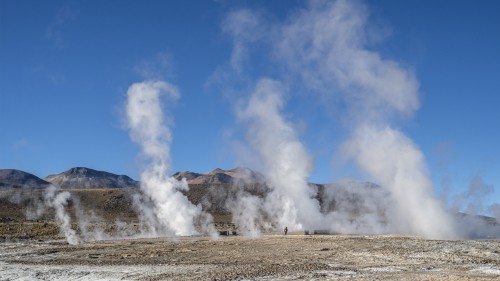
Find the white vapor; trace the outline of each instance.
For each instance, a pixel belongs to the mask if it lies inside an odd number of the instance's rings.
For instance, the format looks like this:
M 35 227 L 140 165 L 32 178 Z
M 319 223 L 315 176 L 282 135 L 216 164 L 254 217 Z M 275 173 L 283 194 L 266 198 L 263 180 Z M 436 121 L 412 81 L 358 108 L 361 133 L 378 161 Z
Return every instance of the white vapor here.
M 262 170 L 266 178 L 269 187 L 271 191 L 265 198 L 263 205 L 264 210 L 267 214 L 270 221 L 280 228 L 288 227 L 294 230 L 302 230 L 308 227 L 317 227 L 321 218 L 318 201 L 314 199 L 315 190 L 308 185 L 307 179 L 313 169 L 313 160 L 299 140 L 292 126 L 283 119 L 280 112 L 283 106 L 283 91 L 281 83 L 268 79 L 260 79 L 245 108 L 241 109 L 237 112 L 240 120 L 248 124 L 247 140 L 256 152 L 263 165 Z
M 232 69 L 238 73 L 242 72 L 245 63 L 249 56 L 246 45 L 259 39 L 262 33 L 260 32 L 261 26 L 261 20 L 259 16 L 251 10 L 245 9 L 240 9 L 229 14 L 222 24 L 223 31 L 229 34 L 233 39 L 233 48 L 230 63 Z
M 391 123 L 396 116 L 411 117 L 419 106 L 418 92 L 419 84 L 414 75 L 394 61 L 383 59 L 375 52 L 366 47 L 368 14 L 365 7 L 357 2 L 341 0 L 337 1 L 311 1 L 308 8 L 295 15 L 292 22 L 284 26 L 276 47 L 279 58 L 302 77 L 302 81 L 311 88 L 324 94 L 340 95 L 349 108 L 347 127 L 352 128 L 352 137 L 344 144 L 345 155 L 352 159 L 375 181 L 388 191 L 396 204 L 395 214 L 389 215 L 398 232 L 422 235 L 431 238 L 451 238 L 455 236 L 455 230 L 450 217 L 435 197 L 423 155 L 415 144 L 400 131 L 394 128 Z
M 394 232 L 395 226 L 389 221 L 387 216 L 394 213 L 394 202 L 390 197 L 387 191 L 372 183 L 344 180 L 325 186 L 320 197 L 322 201 L 322 212 L 326 213 L 325 225 L 327 225 L 329 230 L 341 233 L 378 234 L 390 233 Z
M 481 177 L 477 176 L 470 180 L 470 183 L 468 189 L 456 197 L 453 208 L 458 211 L 463 208 L 463 211 L 468 214 L 477 215 L 486 214 L 488 207 L 484 203 L 487 197 L 494 193 L 494 186 L 490 184 L 485 183 Z
M 394 113 L 410 116 L 419 108 L 418 90 L 419 84 L 412 74 L 393 61 L 383 59 L 375 52 L 365 47 L 367 40 L 367 12 L 365 7 L 356 1 L 340 1 L 309 1 L 309 7 L 295 14 L 291 22 L 281 27 L 279 36 L 275 43 L 275 55 L 293 71 L 301 76 L 307 86 L 319 92 L 330 95 L 342 95 L 356 113 L 362 112 L 361 116 L 348 115 L 356 121 L 375 120 L 389 116 Z
M 79 239 L 76 234 L 75 230 L 71 229 L 71 219 L 69 215 L 65 209 L 71 196 L 68 191 L 59 192 L 55 186 L 51 185 L 44 191 L 44 206 L 55 209 L 55 218 L 56 222 L 60 229 L 61 234 L 63 234 L 66 240 L 69 244 L 74 245 L 79 243 Z
M 486 204 L 488 196 L 490 196 L 494 191 L 494 186 L 490 184 L 485 183 L 481 177 L 477 176 L 471 179 L 468 189 L 456 196 L 452 203 L 453 209 L 459 218 L 458 223 L 458 227 L 462 235 L 469 238 L 498 238 L 500 231 L 500 210 L 499 205 L 495 203 L 490 205 Z M 484 217 L 486 213 L 492 214 L 496 219 Z
M 176 101 L 180 96 L 178 89 L 174 86 L 164 81 L 144 81 L 130 86 L 127 92 L 127 100 L 126 109 L 129 132 L 132 140 L 141 146 L 143 155 L 149 164 L 142 173 L 140 178 L 142 194 L 137 197 L 135 201 L 139 208 L 141 221 L 147 229 L 145 235 L 152 236 L 192 235 L 197 233 L 195 226 L 195 219 L 201 215 L 201 207 L 193 205 L 180 191 L 189 189 L 186 180 L 178 181 L 174 178 L 167 176 L 171 165 L 170 146 L 172 139 L 170 127 L 172 123 L 170 119 L 165 120 L 161 104 L 161 97 L 165 96 L 172 102 Z
M 354 159 L 358 165 L 383 187 L 389 191 L 395 205 L 394 212 L 387 214 L 389 221 L 394 225 L 396 232 L 421 235 L 431 238 L 453 238 L 455 235 L 451 226 L 451 217 L 444 210 L 439 201 L 434 197 L 432 184 L 429 178 L 423 155 L 415 144 L 401 132 L 389 127 L 379 128 L 366 126 L 358 128 L 351 139 L 345 145 L 345 153 Z
M 30 192 L 29 194 L 23 193 L 19 193 L 11 199 L 17 199 L 17 204 L 25 204 L 29 206 L 26 209 L 26 218 L 30 220 L 37 218 L 41 218 L 44 214 L 51 214 L 54 210 L 54 219 L 56 224 L 59 228 L 60 234 L 63 235 L 67 242 L 72 245 L 82 242 L 109 239 L 110 237 L 104 233 L 103 229 L 99 227 L 93 227 L 93 230 L 89 229 L 89 223 L 102 220 L 92 211 L 86 211 L 83 207 L 77 194 L 67 191 L 62 191 L 55 185 L 50 184 L 47 188 L 43 189 L 42 197 L 38 197 L 37 193 Z M 72 211 L 76 220 L 74 223 L 79 231 L 79 233 L 72 228 L 71 213 Z
M 262 234 L 261 229 L 266 222 L 265 217 L 262 198 L 250 194 L 236 185 L 237 190 L 236 191 L 233 198 L 228 199 L 225 207 L 229 210 L 232 216 L 232 221 L 238 226 L 238 230 L 241 235 L 253 238 L 261 238 Z
M 387 206 L 382 214 L 373 214 L 363 217 L 363 229 L 367 232 L 394 232 L 420 235 L 431 238 L 456 238 L 456 230 L 452 219 L 439 200 L 435 198 L 433 187 L 426 168 L 424 156 L 416 144 L 396 127 L 395 121 L 412 117 L 419 107 L 419 82 L 413 73 L 394 61 L 383 58 L 367 45 L 373 36 L 368 26 L 368 8 L 357 1 L 329 1 L 317 0 L 308 2 L 306 7 L 291 14 L 285 22 L 262 27 L 262 22 L 253 24 L 265 33 L 258 37 L 270 45 L 272 60 L 278 63 L 278 69 L 287 70 L 283 73 L 292 86 L 298 85 L 331 100 L 340 100 L 347 110 L 342 118 L 351 135 L 341 148 L 346 156 L 355 163 L 385 190 L 394 206 Z M 250 124 L 249 141 L 262 160 L 269 182 L 277 191 L 277 199 L 281 200 L 280 210 L 274 210 L 284 221 L 300 228 L 304 221 L 316 226 L 319 220 L 333 231 L 351 231 L 354 227 L 339 225 L 339 221 L 350 221 L 340 213 L 327 214 L 324 220 L 317 216 L 316 207 L 307 186 L 307 178 L 312 170 L 311 158 L 297 139 L 290 125 L 284 122 L 279 111 L 282 105 L 282 95 L 277 82 L 265 80 L 259 82 L 255 92 L 250 99 L 248 108 L 238 116 Z M 239 32 L 230 33 L 233 37 L 236 53 L 245 41 L 240 39 L 245 29 L 252 31 L 244 22 L 232 21 L 236 26 L 231 29 Z M 248 16 L 249 11 L 245 10 L 246 18 L 259 18 Z

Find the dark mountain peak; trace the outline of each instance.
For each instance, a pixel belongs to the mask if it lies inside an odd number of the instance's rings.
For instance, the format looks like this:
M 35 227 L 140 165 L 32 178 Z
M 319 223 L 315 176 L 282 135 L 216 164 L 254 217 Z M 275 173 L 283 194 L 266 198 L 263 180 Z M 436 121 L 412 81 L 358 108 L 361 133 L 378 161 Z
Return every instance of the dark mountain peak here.
M 47 187 L 50 183 L 47 182 L 34 175 L 20 170 L 14 169 L 0 169 L 0 188 L 36 188 Z

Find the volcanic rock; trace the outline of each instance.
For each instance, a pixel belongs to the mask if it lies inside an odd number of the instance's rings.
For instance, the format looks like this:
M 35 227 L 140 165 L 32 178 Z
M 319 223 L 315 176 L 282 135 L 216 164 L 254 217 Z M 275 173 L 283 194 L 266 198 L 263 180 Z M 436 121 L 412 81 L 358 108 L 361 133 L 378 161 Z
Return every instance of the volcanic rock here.
M 77 167 L 69 169 L 69 170 L 59 174 L 46 176 L 45 180 L 61 188 L 125 188 L 136 187 L 138 186 L 138 182 L 125 175 L 118 175 L 103 171 L 99 171 L 83 167 Z

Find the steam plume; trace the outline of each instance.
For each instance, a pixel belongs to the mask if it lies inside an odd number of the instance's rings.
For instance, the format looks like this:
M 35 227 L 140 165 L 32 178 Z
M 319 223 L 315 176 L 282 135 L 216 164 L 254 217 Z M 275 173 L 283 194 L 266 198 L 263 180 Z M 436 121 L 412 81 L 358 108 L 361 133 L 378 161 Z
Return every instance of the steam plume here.
M 388 214 L 391 222 L 397 226 L 396 231 L 403 233 L 416 234 L 432 238 L 450 238 L 455 237 L 450 225 L 451 219 L 442 207 L 439 201 L 434 198 L 432 184 L 429 179 L 422 154 L 412 141 L 400 132 L 389 127 L 383 128 L 367 127 L 358 128 L 353 137 L 345 145 L 346 153 L 356 161 L 358 165 L 383 187 L 388 190 L 396 205 L 394 213 Z
M 261 228 L 266 221 L 264 215 L 263 202 L 262 198 L 250 194 L 241 187 L 236 186 L 237 188 L 233 198 L 229 198 L 226 203 L 226 208 L 231 212 L 233 223 L 239 226 L 238 229 L 241 235 L 253 238 L 261 238 Z
M 498 224 L 500 216 L 498 204 L 493 204 L 489 206 L 485 204 L 487 197 L 494 192 L 494 186 L 490 184 L 485 183 L 481 177 L 477 176 L 470 181 L 468 189 L 457 196 L 453 203 L 453 209 L 456 213 L 458 218 L 458 227 L 462 236 L 470 238 L 498 238 L 500 231 L 500 224 Z M 492 219 L 484 216 L 484 214 L 490 212 L 496 217 L 496 225 Z M 461 213 L 462 210 L 466 213 Z
M 395 222 L 398 227 L 397 231 L 422 235 L 433 238 L 452 238 L 454 231 L 451 220 L 438 201 L 434 197 L 432 184 L 428 176 L 423 155 L 415 144 L 400 131 L 390 125 L 396 116 L 410 117 L 419 108 L 418 89 L 418 82 L 414 76 L 395 62 L 381 58 L 377 53 L 367 48 L 367 13 L 365 7 L 354 2 L 344 1 L 315 1 L 291 23 L 283 28 L 284 34 L 278 45 L 278 49 L 282 51 L 282 59 L 291 66 L 302 70 L 303 81 L 316 90 L 328 94 L 341 95 L 349 107 L 349 126 L 353 128 L 351 137 L 344 146 L 346 155 L 355 161 L 373 179 L 389 192 L 397 205 Z
M 344 180 L 327 185 L 320 196 L 322 200 L 322 212 L 326 213 L 325 225 L 331 230 L 342 233 L 376 234 L 391 233 L 396 232 L 396 226 L 387 218 L 391 214 L 395 213 L 395 203 L 390 197 L 389 193 L 373 183 L 361 182 Z
M 280 111 L 283 106 L 283 91 L 280 83 L 269 79 L 260 79 L 246 107 L 238 112 L 238 117 L 249 126 L 247 138 L 251 146 L 257 153 L 262 162 L 264 174 L 271 191 L 266 198 L 263 206 L 271 221 L 281 228 L 286 226 L 296 230 L 301 230 L 307 227 L 317 226 L 321 217 L 318 202 L 312 198 L 315 192 L 308 185 L 307 179 L 313 169 L 312 158 L 298 139 L 292 126 L 283 119 Z
M 189 189 L 186 180 L 179 181 L 167 175 L 171 166 L 170 147 L 172 136 L 170 128 L 172 124 L 170 119 L 165 120 L 160 100 L 163 95 L 171 101 L 177 100 L 180 96 L 176 87 L 164 81 L 144 81 L 130 86 L 127 92 L 128 99 L 126 107 L 128 126 L 132 140 L 141 146 L 143 155 L 150 163 L 141 174 L 141 189 L 143 196 L 136 197 L 136 202 L 139 206 L 141 218 L 147 229 L 147 234 L 151 236 L 176 235 L 191 235 L 196 234 L 195 224 L 195 218 L 200 216 L 202 207 L 193 205 L 180 191 Z
M 305 69 L 304 81 L 322 92 L 330 86 L 334 86 L 337 91 L 332 94 L 341 94 L 351 110 L 350 117 L 354 120 L 349 123 L 354 128 L 351 139 L 345 144 L 346 154 L 351 158 L 376 181 L 389 191 L 397 205 L 396 225 L 401 232 L 418 234 L 433 238 L 446 238 L 453 237 L 454 230 L 450 224 L 450 219 L 440 204 L 434 197 L 432 185 L 427 173 L 423 156 L 416 145 L 401 132 L 391 126 L 393 116 L 411 116 L 418 108 L 418 82 L 412 74 L 393 61 L 383 59 L 376 53 L 366 48 L 366 30 L 367 14 L 364 7 L 347 1 L 325 2 L 312 2 L 308 10 L 303 11 L 295 22 L 284 28 L 285 32 L 279 47 L 288 51 L 285 60 Z
M 302 86 L 324 97 L 332 96 L 346 106 L 345 123 L 351 134 L 342 147 L 344 154 L 386 190 L 395 206 L 386 206 L 386 231 L 416 234 L 432 238 L 453 238 L 455 231 L 452 220 L 434 195 L 423 155 L 417 146 L 395 126 L 396 121 L 406 118 L 411 118 L 420 105 L 419 98 L 419 83 L 413 73 L 394 61 L 383 58 L 369 47 L 371 35 L 367 29 L 368 15 L 367 8 L 356 1 L 318 1 L 309 1 L 306 8 L 295 12 L 286 22 L 261 29 L 274 33 L 270 36 L 261 36 L 272 46 L 273 56 L 282 69 L 287 69 L 287 75 L 299 78 Z M 307 221 L 316 224 L 316 208 L 308 192 L 306 179 L 312 169 L 310 158 L 297 140 L 291 127 L 283 121 L 278 110 L 282 107 L 281 94 L 276 94 L 276 86 L 268 81 L 260 81 L 247 109 L 239 116 L 250 123 L 249 142 L 258 152 L 269 174 L 268 179 L 278 192 L 272 193 L 285 208 L 274 212 L 279 213 L 284 222 L 300 227 L 302 222 Z M 334 230 L 339 230 L 339 224 L 328 219 L 338 218 L 337 214 L 328 214 L 326 223 Z M 368 222 L 376 232 L 380 231 L 375 222 Z M 239 35 L 233 34 L 237 41 Z
M 71 219 L 69 215 L 65 210 L 65 206 L 66 207 L 71 196 L 69 192 L 65 191 L 59 193 L 55 186 L 51 185 L 45 190 L 44 197 L 44 206 L 55 209 L 55 217 L 57 225 L 59 226 L 61 234 L 63 234 L 66 240 L 69 244 L 74 245 L 79 243 L 79 239 L 76 234 L 75 230 L 71 229 Z
M 257 15 L 250 10 L 242 9 L 230 13 L 225 20 L 222 25 L 223 30 L 227 33 L 231 35 L 234 41 L 233 44 L 233 49 L 230 62 L 232 70 L 236 71 L 238 73 L 242 73 L 244 64 L 248 58 L 248 51 L 245 44 L 258 40 L 260 36 L 261 20 L 258 15 Z

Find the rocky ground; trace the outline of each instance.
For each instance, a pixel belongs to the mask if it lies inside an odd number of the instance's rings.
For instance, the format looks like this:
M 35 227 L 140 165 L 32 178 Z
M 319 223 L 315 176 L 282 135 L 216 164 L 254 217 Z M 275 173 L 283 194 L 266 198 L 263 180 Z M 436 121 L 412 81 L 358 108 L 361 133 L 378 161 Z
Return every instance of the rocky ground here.
M 26 241 L 22 242 L 7 242 L 0 244 L 0 280 L 224 280 L 500 280 L 500 240 L 472 241 L 451 241 L 429 240 L 414 237 L 394 236 L 305 235 L 293 233 L 290 235 L 265 235 L 260 239 L 254 240 L 238 236 L 222 237 L 216 241 L 206 237 L 194 237 L 104 241 L 85 243 L 73 246 L 59 241 L 43 242 Z

